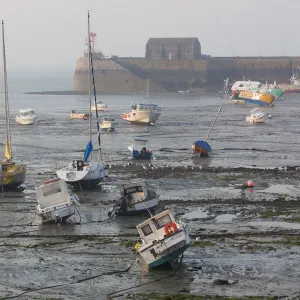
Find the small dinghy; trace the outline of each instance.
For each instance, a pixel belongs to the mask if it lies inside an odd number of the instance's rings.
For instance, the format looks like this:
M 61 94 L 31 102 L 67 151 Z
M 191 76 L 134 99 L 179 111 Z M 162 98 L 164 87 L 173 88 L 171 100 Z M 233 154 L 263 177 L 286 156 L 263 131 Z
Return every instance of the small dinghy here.
M 152 152 L 149 148 L 148 150 L 148 141 L 144 139 L 136 138 L 135 137 L 134 142 L 132 145 L 128 146 L 128 150 L 130 151 L 130 154 L 133 158 L 138 159 L 152 159 Z
M 43 222 L 54 222 L 61 223 L 65 221 L 70 217 L 75 214 L 76 210 L 75 204 L 79 206 L 78 200 L 78 196 L 71 191 L 65 181 L 57 178 L 44 181 L 42 185 L 36 188 L 37 199 L 38 203 L 37 208 L 37 214 L 41 216 Z
M 259 108 L 255 108 L 249 112 L 248 113 L 246 117 L 246 122 L 251 123 L 263 123 L 264 121 L 264 117 L 265 115 L 263 111 Z
M 89 114 L 87 113 L 83 113 L 75 111 L 77 110 L 72 110 L 70 114 L 70 118 L 73 119 L 79 119 L 88 120 L 89 118 Z
M 174 267 L 178 261 L 180 254 L 182 259 L 184 251 L 190 246 L 190 238 L 186 224 L 183 224 L 176 222 L 174 216 L 169 209 L 150 218 L 137 226 L 141 241 L 135 247 L 147 264 L 149 269 L 155 267 L 168 263 Z
M 145 182 L 131 182 L 133 183 L 123 184 L 122 186 L 121 193 L 121 197 L 118 204 L 113 207 L 109 213 L 110 215 L 114 213 L 116 215 L 131 215 L 140 214 L 144 213 L 148 211 L 153 211 L 156 207 L 158 205 L 159 197 L 158 193 L 152 189 L 148 188 L 147 183 Z

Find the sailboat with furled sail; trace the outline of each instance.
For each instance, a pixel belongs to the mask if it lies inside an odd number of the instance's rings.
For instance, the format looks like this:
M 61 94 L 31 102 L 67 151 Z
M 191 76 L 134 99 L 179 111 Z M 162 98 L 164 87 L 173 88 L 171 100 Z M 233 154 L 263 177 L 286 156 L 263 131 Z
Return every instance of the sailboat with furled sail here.
M 96 93 L 94 76 L 93 63 L 91 52 L 90 29 L 90 16 L 88 12 L 88 59 L 89 93 L 89 112 L 91 116 L 91 84 L 93 84 L 94 101 L 96 108 L 96 115 L 98 138 L 99 152 L 99 156 L 98 160 L 93 159 L 92 156 L 93 146 L 92 142 L 91 125 L 91 118 L 89 118 L 89 140 L 85 150 L 83 159 L 73 160 L 68 166 L 56 171 L 57 176 L 61 179 L 74 186 L 79 185 L 80 188 L 91 188 L 96 187 L 99 182 L 108 176 L 108 169 L 104 160 L 101 149 L 100 128 L 98 118 L 98 113 L 96 103 Z M 92 76 L 93 82 L 90 81 Z
M 16 188 L 20 185 L 25 181 L 26 165 L 17 163 L 12 159 L 11 142 L 11 135 L 9 115 L 8 89 L 7 81 L 6 58 L 5 48 L 4 27 L 4 23 L 2 20 L 2 35 L 3 57 L 3 66 L 4 88 L 5 115 L 6 124 L 5 122 L 6 132 L 5 155 L 5 160 L 0 162 L 0 186 L 6 188 Z

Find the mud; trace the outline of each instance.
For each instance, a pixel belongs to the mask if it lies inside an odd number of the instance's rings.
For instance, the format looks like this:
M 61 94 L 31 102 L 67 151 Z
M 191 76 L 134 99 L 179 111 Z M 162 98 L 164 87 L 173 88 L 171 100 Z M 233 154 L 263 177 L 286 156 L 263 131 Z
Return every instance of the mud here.
M 271 109 L 274 119 L 262 126 L 254 127 L 244 124 L 246 107 L 226 106 L 211 140 L 214 150 L 210 158 L 193 158 L 190 152 L 190 144 L 199 134 L 198 120 L 203 128 L 207 128 L 214 116 L 222 99 L 212 95 L 203 100 L 184 97 L 172 105 L 164 99 L 159 99 L 168 109 L 156 126 L 147 128 L 120 123 L 116 133 L 103 134 L 102 145 L 109 167 L 109 177 L 97 190 L 77 192 L 80 199 L 79 213 L 65 225 L 51 224 L 45 226 L 35 214 L 36 200 L 34 187 L 47 178 L 54 176 L 54 168 L 80 155 L 86 141 L 80 132 L 88 128 L 88 123 L 68 121 L 68 109 L 73 105 L 82 106 L 83 97 L 68 98 L 62 105 L 60 99 L 53 95 L 50 102 L 58 105 L 50 111 L 50 104 L 37 104 L 41 122 L 32 127 L 13 126 L 13 139 L 14 149 L 28 165 L 27 178 L 22 191 L 4 192 L 0 198 L 0 267 L 0 299 L 210 299 L 241 299 L 247 297 L 260 297 L 270 299 L 299 299 L 300 220 L 299 205 L 300 194 L 297 143 L 297 112 L 299 105 L 296 98 L 290 97 L 290 106 L 284 107 L 280 101 Z M 108 211 L 119 197 L 120 184 L 134 178 L 146 179 L 160 194 L 159 210 L 169 209 L 189 226 L 192 245 L 186 252 L 179 268 L 175 270 L 164 268 L 149 271 L 140 257 L 134 252 L 133 247 L 138 236 L 135 227 L 148 216 L 108 218 Z M 152 143 L 155 159 L 151 162 L 134 162 L 128 158 L 127 148 L 133 136 L 147 136 Z M 111 100 L 113 115 L 127 105 L 131 99 L 125 97 L 122 105 L 108 96 L 103 102 Z M 256 185 L 248 189 L 247 182 L 250 178 Z M 290 113 L 291 118 L 285 123 L 285 117 Z M 202 129 L 201 138 L 205 136 L 206 130 Z M 276 131 L 276 137 L 267 134 Z M 225 123 L 231 127 L 225 129 Z

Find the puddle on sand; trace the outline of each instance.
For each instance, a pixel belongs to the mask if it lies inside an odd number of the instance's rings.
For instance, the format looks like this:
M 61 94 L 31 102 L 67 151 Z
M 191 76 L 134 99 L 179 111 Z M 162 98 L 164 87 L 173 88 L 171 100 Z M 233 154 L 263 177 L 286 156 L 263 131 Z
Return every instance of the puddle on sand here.
M 200 211 L 194 211 L 187 213 L 181 216 L 183 217 L 180 218 L 184 219 L 189 220 L 197 220 L 206 219 L 210 217 L 212 217 L 208 215 L 206 211 L 198 210 Z
M 271 228 L 278 228 L 295 229 L 300 229 L 300 224 L 298 223 L 280 222 L 273 221 L 269 222 L 261 221 L 257 221 L 259 222 L 250 222 L 246 225 L 253 226 L 255 226 Z
M 222 215 L 218 215 L 216 218 L 216 222 L 231 222 L 235 217 L 236 219 L 236 215 L 230 214 L 224 214 Z
M 300 192 L 300 190 L 294 186 L 292 185 L 286 185 L 276 184 L 278 185 L 273 185 L 263 190 L 259 191 L 261 193 L 281 194 L 299 194 Z

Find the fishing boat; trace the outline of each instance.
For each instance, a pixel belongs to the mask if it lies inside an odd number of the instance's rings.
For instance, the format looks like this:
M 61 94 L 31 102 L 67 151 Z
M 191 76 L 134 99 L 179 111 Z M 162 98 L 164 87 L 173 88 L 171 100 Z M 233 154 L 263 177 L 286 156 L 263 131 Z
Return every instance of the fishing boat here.
M 263 123 L 264 121 L 264 117 L 265 115 L 263 111 L 259 108 L 255 108 L 249 112 L 248 113 L 246 117 L 246 122 L 251 123 Z
M 107 105 L 102 102 L 104 101 L 100 100 L 97 100 L 95 104 L 91 105 L 91 111 L 96 111 L 97 108 L 97 111 L 107 111 Z
M 75 111 L 77 110 L 72 110 L 70 114 L 70 118 L 73 119 L 79 119 L 88 120 L 89 118 L 89 114 L 87 113 L 83 113 Z
M 130 111 L 126 111 L 121 114 L 121 118 L 126 121 L 127 121 L 132 124 L 136 124 L 151 125 L 155 124 L 161 114 L 161 109 L 158 105 L 153 103 L 151 104 L 149 99 L 149 80 L 147 80 L 147 93 L 145 98 L 147 99 L 147 103 L 145 103 L 133 102 Z
M 110 117 L 104 117 L 101 123 L 100 124 L 100 129 L 103 131 L 107 131 L 109 132 L 114 131 L 117 125 L 117 123 L 116 123 L 114 118 Z
M 3 70 L 4 86 L 5 118 L 6 139 L 5 144 L 5 149 L 4 153 L 5 159 L 0 162 L 0 187 L 11 189 L 19 187 L 25 180 L 26 168 L 25 164 L 21 164 L 13 160 L 12 156 L 11 143 L 11 129 L 9 115 L 9 111 L 8 88 L 7 81 L 6 58 L 5 46 L 4 29 L 4 23 L 2 20 L 2 36 L 3 58 Z
M 289 84 L 280 84 L 279 87 L 283 89 L 284 93 L 299 93 L 300 91 L 300 77 L 298 72 L 297 72 L 293 74 L 289 80 Z
M 78 196 L 72 192 L 65 181 L 58 178 L 55 178 L 44 181 L 40 186 L 36 188 L 37 202 L 38 202 L 37 209 L 37 213 L 41 218 L 43 222 L 52 222 L 61 223 L 66 221 L 70 217 L 76 213 L 76 209 L 75 205 L 79 205 Z
M 148 147 L 148 142 L 146 139 L 134 138 L 134 142 L 132 145 L 128 146 L 128 149 L 130 152 L 131 157 L 137 159 L 152 159 L 152 152 Z
M 247 105 L 249 105 L 270 106 L 274 100 L 274 96 L 270 93 L 268 92 L 264 92 L 247 90 L 243 91 L 236 91 L 232 94 L 231 99 L 232 100 L 244 100 L 246 104 Z
M 232 85 L 231 90 L 233 93 L 237 91 L 246 91 L 254 89 L 259 89 L 260 85 L 261 87 L 261 82 L 257 81 L 253 81 L 249 80 L 247 81 L 246 82 L 245 77 L 243 77 L 243 81 L 237 81 Z
M 202 140 L 197 140 L 199 141 L 195 141 L 192 145 L 192 152 L 197 155 L 200 156 L 208 156 L 211 151 L 212 151 L 211 147 L 207 142 Z
M 116 215 L 130 215 L 141 214 L 149 211 L 153 212 L 153 210 L 158 206 L 159 196 L 157 192 L 149 188 L 146 182 L 133 182 L 131 183 L 123 184 L 121 190 L 121 197 L 117 205 L 114 206 L 110 213 L 114 213 Z
M 98 159 L 94 159 L 92 156 L 93 147 L 92 140 L 91 122 L 91 118 L 89 118 L 89 139 L 82 159 L 77 159 L 69 163 L 69 165 L 63 168 L 56 171 L 57 176 L 61 179 L 72 185 L 77 186 L 81 188 L 92 188 L 97 186 L 104 178 L 108 176 L 108 169 L 102 154 L 101 147 L 100 129 L 98 112 L 96 107 L 96 120 L 98 136 L 98 143 L 99 147 L 98 152 Z M 96 106 L 96 92 L 94 76 L 93 63 L 91 52 L 90 31 L 90 17 L 88 12 L 88 44 L 89 48 L 88 55 L 89 64 L 88 62 L 89 73 L 89 115 L 91 115 L 91 79 L 93 80 L 94 100 Z
M 22 125 L 30 125 L 35 124 L 37 120 L 37 116 L 33 109 L 29 108 L 25 108 L 27 109 L 20 109 L 19 114 L 19 116 L 16 116 L 16 122 Z
M 180 222 L 176 222 L 174 217 L 170 210 L 165 211 L 153 216 L 136 227 L 140 236 L 140 242 L 136 244 L 136 248 L 139 254 L 140 254 L 147 264 L 149 269 L 155 267 L 168 263 L 169 263 L 173 266 L 177 263 L 180 255 L 182 260 L 184 251 L 190 246 L 190 239 L 187 226 L 186 224 Z

